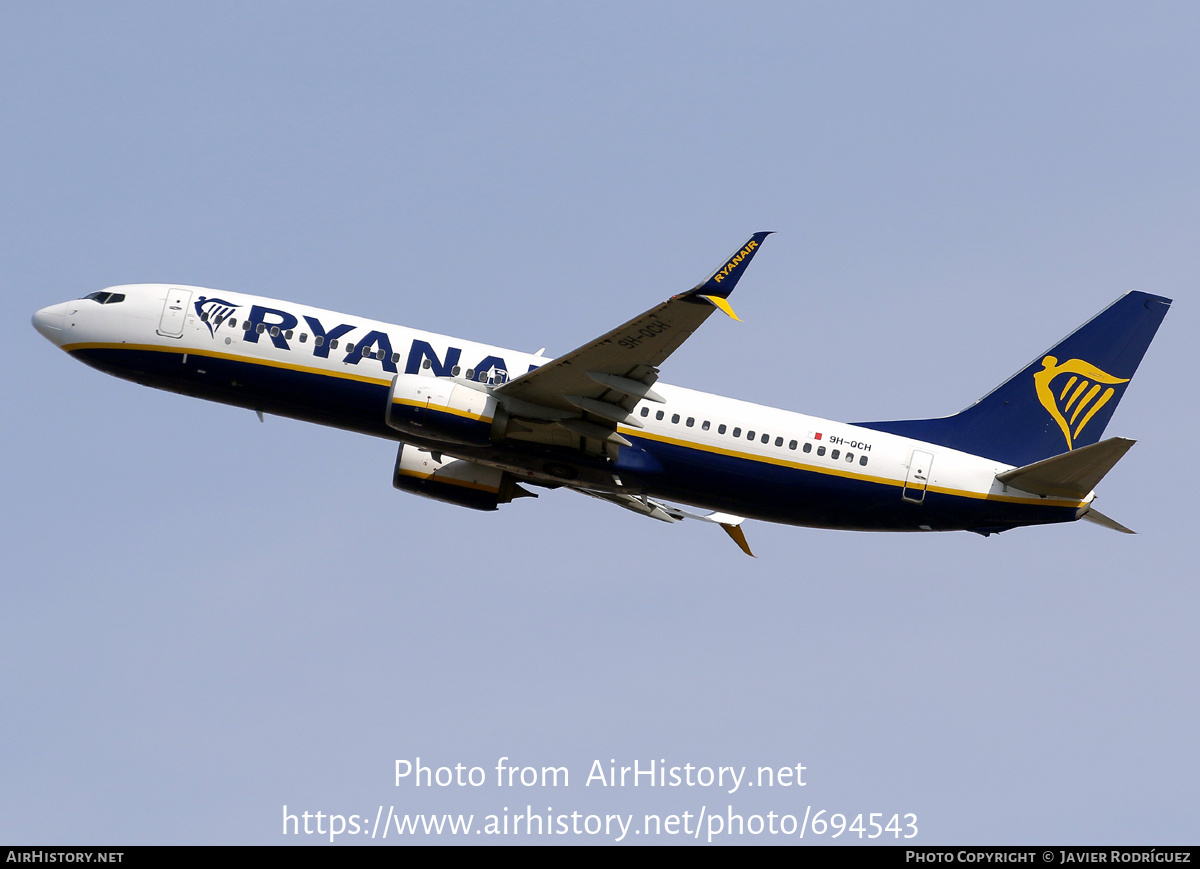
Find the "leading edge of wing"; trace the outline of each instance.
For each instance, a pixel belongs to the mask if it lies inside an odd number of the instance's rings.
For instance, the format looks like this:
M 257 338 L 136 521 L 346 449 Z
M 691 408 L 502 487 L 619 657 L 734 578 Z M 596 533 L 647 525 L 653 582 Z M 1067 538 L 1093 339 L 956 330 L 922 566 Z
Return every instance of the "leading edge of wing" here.
M 533 404 L 564 410 L 578 411 L 579 404 L 566 398 L 600 399 L 613 392 L 592 375 L 601 374 L 630 379 L 650 387 L 657 378 L 656 368 L 672 353 L 718 308 L 733 316 L 726 299 L 738 282 L 769 232 L 757 232 L 704 281 L 687 291 L 673 297 L 598 338 L 558 358 L 499 387 L 495 392 L 499 398 L 509 397 Z

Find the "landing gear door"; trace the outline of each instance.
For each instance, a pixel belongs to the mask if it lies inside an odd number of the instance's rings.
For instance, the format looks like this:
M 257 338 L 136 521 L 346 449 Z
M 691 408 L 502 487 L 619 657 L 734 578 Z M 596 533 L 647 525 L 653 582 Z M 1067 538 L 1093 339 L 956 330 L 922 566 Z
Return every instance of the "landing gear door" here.
M 932 453 L 914 450 L 909 464 L 908 471 L 902 495 L 903 499 L 917 503 L 923 502 L 929 480 L 933 457 Z
M 160 336 L 177 338 L 182 337 L 187 310 L 192 296 L 191 291 L 177 288 L 169 288 L 157 332 Z

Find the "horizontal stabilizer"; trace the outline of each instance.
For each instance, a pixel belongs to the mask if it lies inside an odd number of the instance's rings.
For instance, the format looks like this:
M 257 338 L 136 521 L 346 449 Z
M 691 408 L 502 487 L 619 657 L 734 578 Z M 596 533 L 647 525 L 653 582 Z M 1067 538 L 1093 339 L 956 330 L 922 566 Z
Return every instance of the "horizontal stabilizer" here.
M 1081 517 L 1086 520 L 1102 526 L 1122 533 L 1131 534 L 1137 533 L 1096 510 L 1091 508 Z
M 1134 444 L 1134 440 L 1123 438 L 1113 438 L 998 474 L 997 479 L 1004 484 L 1033 494 L 1081 499 L 1086 497 Z

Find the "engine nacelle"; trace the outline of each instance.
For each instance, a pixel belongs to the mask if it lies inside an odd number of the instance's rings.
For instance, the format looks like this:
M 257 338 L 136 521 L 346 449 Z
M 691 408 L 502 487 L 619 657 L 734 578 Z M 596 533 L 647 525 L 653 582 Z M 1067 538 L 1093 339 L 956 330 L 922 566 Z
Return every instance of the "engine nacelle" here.
M 413 374 L 399 374 L 393 379 L 386 412 L 386 422 L 389 427 L 417 437 L 466 445 L 483 446 L 490 443 L 498 401 L 486 392 L 456 382 L 450 378 L 424 376 Z
M 518 485 L 512 474 L 470 461 L 458 459 L 437 459 L 433 454 L 410 445 L 400 444 L 393 479 L 394 487 L 404 491 L 478 510 L 497 510 L 499 504 L 511 502 L 515 498 L 537 496 Z

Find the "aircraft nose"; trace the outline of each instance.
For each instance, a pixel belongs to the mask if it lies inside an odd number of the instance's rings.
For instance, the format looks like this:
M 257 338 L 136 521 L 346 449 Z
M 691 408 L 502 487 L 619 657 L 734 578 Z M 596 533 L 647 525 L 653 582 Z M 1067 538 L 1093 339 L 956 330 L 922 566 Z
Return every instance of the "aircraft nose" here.
M 32 320 L 34 328 L 48 340 L 57 346 L 61 345 L 65 315 L 64 304 L 58 304 L 41 309 L 34 313 Z

